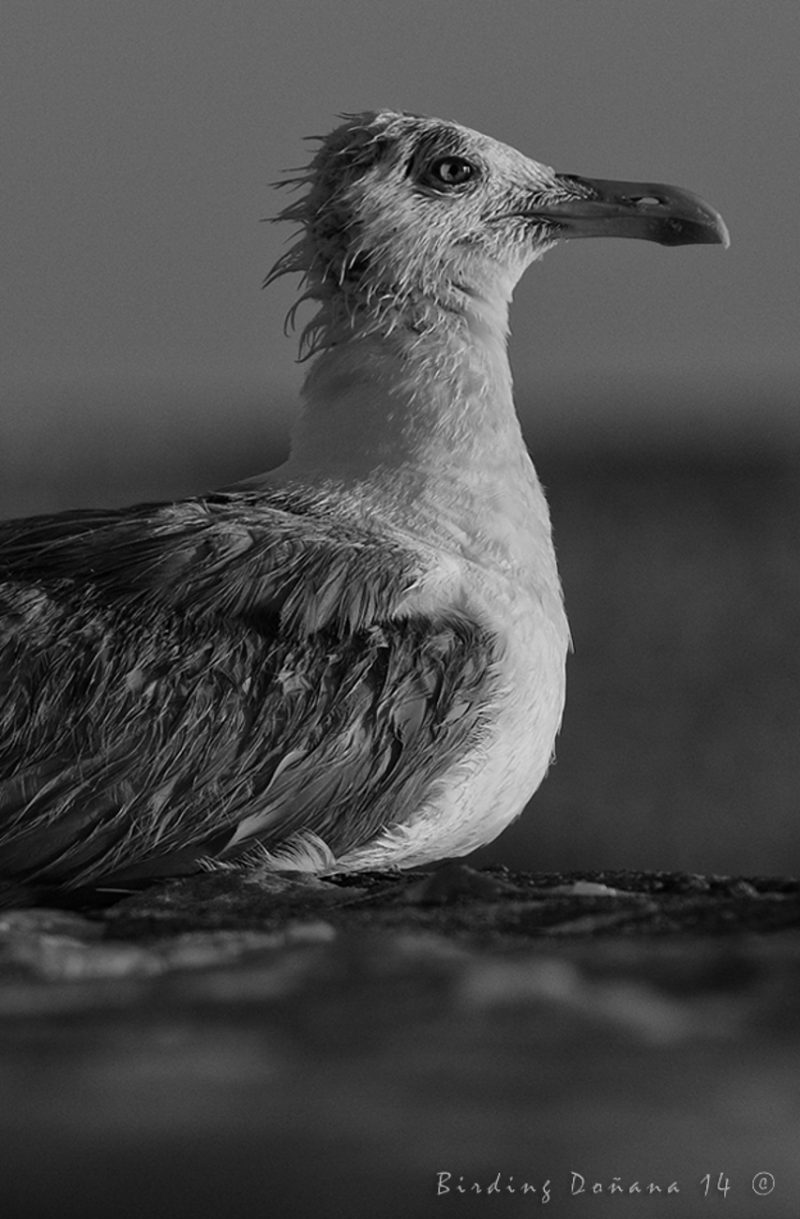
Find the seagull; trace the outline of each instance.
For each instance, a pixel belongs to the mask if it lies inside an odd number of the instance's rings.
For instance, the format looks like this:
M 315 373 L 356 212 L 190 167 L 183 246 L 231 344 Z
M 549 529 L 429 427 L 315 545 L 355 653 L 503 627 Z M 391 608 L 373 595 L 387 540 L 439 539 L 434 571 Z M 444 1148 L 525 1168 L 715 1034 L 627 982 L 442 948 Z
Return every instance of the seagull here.
M 606 181 L 562 174 L 456 122 L 385 110 L 351 115 L 323 140 L 280 218 L 298 225 L 297 237 L 267 278 L 297 273 L 316 312 L 301 334 L 301 357 L 310 361 L 288 461 L 271 472 L 197 498 L 123 508 L 74 511 L 0 523 L 0 879 L 74 889 L 228 868 L 331 873 L 411 867 L 465 854 L 494 839 L 521 812 L 547 772 L 563 713 L 569 637 L 545 496 L 521 435 L 506 350 L 509 298 L 523 271 L 558 241 L 586 237 L 634 237 L 670 245 L 729 242 L 721 216 L 693 193 L 662 184 Z

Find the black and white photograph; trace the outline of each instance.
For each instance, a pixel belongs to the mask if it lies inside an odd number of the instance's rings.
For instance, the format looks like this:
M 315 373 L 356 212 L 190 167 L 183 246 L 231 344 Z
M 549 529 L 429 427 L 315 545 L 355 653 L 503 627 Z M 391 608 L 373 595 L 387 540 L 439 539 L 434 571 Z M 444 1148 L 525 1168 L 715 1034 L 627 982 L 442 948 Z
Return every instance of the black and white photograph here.
M 507 0 L 279 1 L 8 0 L 0 43 L 3 149 L 0 405 L 0 1211 L 3 1219 L 513 1219 L 542 1213 L 565 1219 L 789 1219 L 800 1214 L 800 244 L 798 232 L 800 8 L 789 0 Z

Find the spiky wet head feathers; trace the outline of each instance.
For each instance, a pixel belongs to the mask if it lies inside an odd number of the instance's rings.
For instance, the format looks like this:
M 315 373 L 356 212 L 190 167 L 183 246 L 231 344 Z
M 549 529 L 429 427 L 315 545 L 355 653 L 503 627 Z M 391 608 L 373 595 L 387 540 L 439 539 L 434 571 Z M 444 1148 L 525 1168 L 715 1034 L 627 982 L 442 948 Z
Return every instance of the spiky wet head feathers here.
M 433 307 L 462 312 L 473 298 L 507 297 L 526 265 L 553 241 L 547 225 L 535 226 L 524 213 L 531 200 L 559 189 L 553 170 L 530 160 L 508 146 L 452 122 L 389 111 L 346 116 L 346 122 L 324 139 L 306 174 L 287 183 L 306 191 L 276 218 L 301 224 L 300 237 L 269 273 L 267 283 L 287 272 L 304 274 L 304 297 L 322 302 L 322 311 L 305 330 L 301 347 L 308 353 L 331 342 L 337 313 L 367 330 L 392 329 L 401 323 L 423 329 Z

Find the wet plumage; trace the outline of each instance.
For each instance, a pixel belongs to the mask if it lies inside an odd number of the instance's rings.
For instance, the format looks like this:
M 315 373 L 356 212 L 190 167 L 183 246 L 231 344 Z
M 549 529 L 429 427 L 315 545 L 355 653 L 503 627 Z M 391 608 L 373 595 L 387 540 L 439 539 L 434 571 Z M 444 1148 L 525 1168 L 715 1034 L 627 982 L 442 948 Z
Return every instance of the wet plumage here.
M 2 679 L 9 693 L 3 703 L 3 864 L 8 874 L 21 867 L 49 880 L 89 881 L 107 875 L 181 871 L 202 857 L 235 858 L 250 841 L 249 819 L 266 849 L 290 846 L 294 834 L 319 837 L 334 857 L 360 846 L 425 791 L 427 754 L 434 750 L 441 766 L 465 747 L 477 722 L 466 716 L 490 664 L 491 640 L 474 623 L 460 619 L 381 621 L 386 590 L 373 580 L 379 540 L 337 528 L 297 497 L 273 496 L 273 506 L 247 494 L 120 514 L 89 513 L 42 519 L 35 531 L 5 526 L 1 544 L 8 572 L 20 579 L 3 587 Z M 414 578 L 414 557 L 396 548 L 391 575 Z
M 305 332 L 305 352 L 315 354 L 288 464 L 229 490 L 178 503 L 70 513 L 0 524 L 0 876 L 7 880 L 68 885 L 120 881 L 247 863 L 321 871 L 412 864 L 468 851 L 493 837 L 521 810 L 547 770 L 563 708 L 567 631 L 544 497 L 518 429 L 505 350 L 507 304 L 516 278 L 559 236 L 579 236 L 601 223 L 668 243 L 724 239 L 717 215 L 687 193 L 649 186 L 640 199 L 553 171 L 456 124 L 384 112 L 351 117 L 324 142 L 303 182 L 304 194 L 283 214 L 300 225 L 300 237 L 272 274 L 298 271 L 319 311 Z

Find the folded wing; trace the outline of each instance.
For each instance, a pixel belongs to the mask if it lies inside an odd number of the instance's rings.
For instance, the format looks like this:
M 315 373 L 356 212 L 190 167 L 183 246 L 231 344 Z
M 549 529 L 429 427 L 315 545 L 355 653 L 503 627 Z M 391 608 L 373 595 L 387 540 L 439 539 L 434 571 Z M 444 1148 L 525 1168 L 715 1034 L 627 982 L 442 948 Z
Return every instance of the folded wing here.
M 413 815 L 437 780 L 481 740 L 491 699 L 494 641 L 479 625 L 453 610 L 436 617 L 401 617 L 395 610 L 424 569 L 419 554 L 343 521 L 299 495 L 234 493 L 181 503 L 46 517 L 0 525 L 0 877 L 72 885 L 192 871 L 204 863 L 254 857 L 324 866 Z

